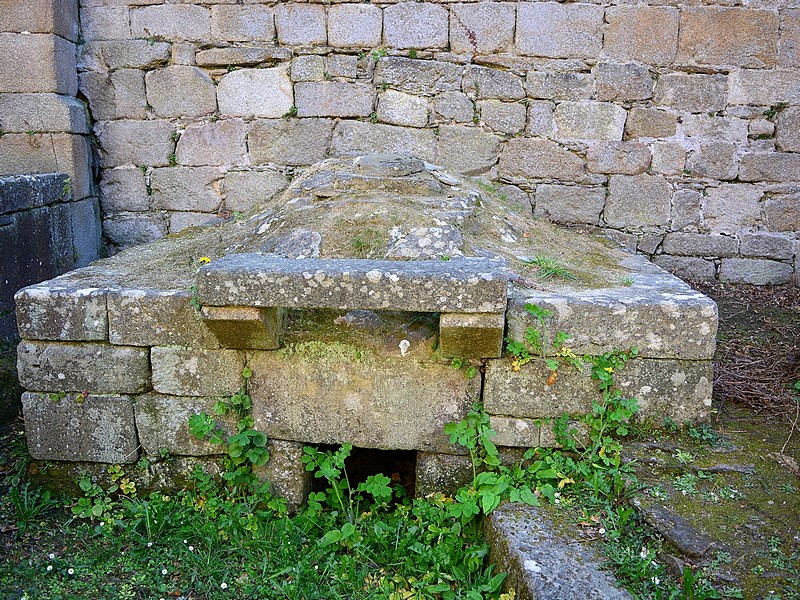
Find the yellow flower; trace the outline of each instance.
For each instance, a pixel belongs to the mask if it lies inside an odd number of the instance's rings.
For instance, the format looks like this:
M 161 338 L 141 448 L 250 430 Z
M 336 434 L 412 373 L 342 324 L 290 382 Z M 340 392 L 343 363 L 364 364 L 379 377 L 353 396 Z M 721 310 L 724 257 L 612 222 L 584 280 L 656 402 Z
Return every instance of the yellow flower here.
M 201 264 L 208 264 L 212 261 L 211 260 L 210 258 L 206 256 L 201 256 L 203 257 L 200 257 L 198 262 Z
M 604 368 L 604 370 L 609 373 L 613 373 L 614 371 L 615 370 L 611 367 L 608 367 Z

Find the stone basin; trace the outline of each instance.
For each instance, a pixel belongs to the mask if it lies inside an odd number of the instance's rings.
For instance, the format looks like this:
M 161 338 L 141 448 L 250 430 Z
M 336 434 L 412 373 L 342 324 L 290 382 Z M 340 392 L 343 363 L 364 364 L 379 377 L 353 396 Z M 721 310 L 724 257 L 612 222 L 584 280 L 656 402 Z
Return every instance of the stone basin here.
M 482 402 L 497 433 L 496 443 L 503 448 L 555 445 L 547 419 L 565 413 L 585 413 L 598 393 L 587 372 L 562 369 L 556 382 L 548 386 L 549 369 L 539 360 L 515 373 L 503 351 L 505 336 L 519 340 L 534 320 L 524 307 L 531 302 L 553 312 L 546 333 L 567 332 L 574 352 L 591 355 L 638 346 L 640 355 L 616 377 L 624 393 L 639 398 L 643 417 L 698 421 L 709 418 L 717 315 L 714 302 L 641 257 L 629 255 L 604 238 L 571 231 L 531 217 L 531 207 L 482 182 L 460 177 L 412 157 L 389 155 L 329 159 L 307 170 L 275 201 L 215 226 L 188 230 L 19 291 L 16 295 L 20 342 L 18 364 L 29 449 L 36 460 L 131 464 L 143 456 L 206 457 L 219 449 L 189 437 L 187 418 L 248 385 L 256 427 L 270 436 L 275 469 L 265 474 L 287 496 L 304 474 L 299 458 L 302 445 L 351 443 L 363 448 L 417 452 L 417 492 L 444 486 L 464 460 L 442 431 L 446 423 L 460 420 L 475 402 Z M 536 265 L 538 259 L 547 258 L 563 270 L 560 278 Z M 452 359 L 476 369 L 452 368 Z M 241 376 L 245 366 L 253 372 L 248 382 Z

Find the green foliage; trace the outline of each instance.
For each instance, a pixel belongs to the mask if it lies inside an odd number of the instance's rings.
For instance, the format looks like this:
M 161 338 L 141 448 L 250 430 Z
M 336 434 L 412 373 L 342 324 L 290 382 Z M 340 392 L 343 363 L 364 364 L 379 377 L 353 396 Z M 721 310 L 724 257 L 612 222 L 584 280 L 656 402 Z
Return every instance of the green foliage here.
M 266 435 L 253 429 L 254 421 L 250 413 L 252 409 L 252 400 L 246 390 L 247 384 L 252 376 L 252 370 L 246 366 L 241 373 L 245 384 L 239 391 L 226 400 L 221 400 L 215 403 L 213 410 L 215 416 L 220 417 L 232 416 L 237 418 L 236 433 L 228 435 L 225 428 L 211 416 L 205 413 L 197 413 L 191 416 L 188 423 L 190 434 L 195 438 L 208 440 L 211 444 L 222 446 L 227 455 L 228 465 L 223 477 L 231 481 L 242 483 L 252 479 L 252 467 L 260 467 L 267 463 L 270 456 L 267 447 L 267 439 Z
M 288 119 L 294 117 L 296 117 L 298 113 L 298 108 L 294 105 L 292 105 L 287 112 L 282 115 L 283 119 Z
M 560 265 L 556 259 L 540 255 L 537 255 L 532 258 L 524 260 L 522 262 L 537 266 L 537 276 L 544 280 L 556 279 L 573 280 L 577 279 L 571 271 Z
M 465 374 L 468 379 L 473 379 L 479 372 L 477 367 L 469 362 L 469 360 L 462 357 L 455 357 L 451 359 L 450 367 L 459 370 L 464 369 Z
M 519 371 L 521 367 L 530 362 L 537 356 L 545 363 L 552 373 L 556 373 L 563 362 L 579 370 L 582 370 L 582 361 L 566 344 L 571 337 L 563 331 L 558 331 L 552 340 L 548 340 L 548 333 L 547 328 L 548 322 L 553 313 L 529 302 L 524 309 L 535 319 L 535 326 L 526 327 L 522 340 L 516 340 L 510 337 L 506 338 L 506 350 L 513 356 L 512 367 L 514 371 Z

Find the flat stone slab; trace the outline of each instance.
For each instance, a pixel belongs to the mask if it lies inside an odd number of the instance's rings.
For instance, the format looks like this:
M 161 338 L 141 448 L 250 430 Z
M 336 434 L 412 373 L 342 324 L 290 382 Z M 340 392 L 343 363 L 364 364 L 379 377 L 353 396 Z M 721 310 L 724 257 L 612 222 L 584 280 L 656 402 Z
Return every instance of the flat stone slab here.
M 461 258 L 447 261 L 399 261 L 343 259 L 309 259 L 295 260 L 251 253 L 226 256 L 203 267 L 197 275 L 197 296 L 201 304 L 215 306 L 251 306 L 262 307 L 400 310 L 419 312 L 502 313 L 506 307 L 508 275 L 505 271 L 503 262 L 498 260 Z
M 535 507 L 514 503 L 507 503 L 495 510 L 486 520 L 486 533 L 491 549 L 491 559 L 497 566 L 498 572 L 507 572 L 508 576 L 504 585 L 515 590 L 517 600 L 629 600 L 633 597 L 625 590 L 618 587 L 612 575 L 601 570 L 602 558 L 597 549 L 579 538 L 576 528 L 561 522 L 554 508 L 546 507 Z

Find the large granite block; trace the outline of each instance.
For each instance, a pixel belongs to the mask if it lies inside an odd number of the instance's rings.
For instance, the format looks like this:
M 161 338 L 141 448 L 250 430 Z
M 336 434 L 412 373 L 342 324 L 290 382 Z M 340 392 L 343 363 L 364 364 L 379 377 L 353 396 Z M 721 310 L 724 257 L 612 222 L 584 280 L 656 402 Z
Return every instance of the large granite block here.
M 421 365 L 411 356 L 404 357 L 382 356 L 378 359 L 367 350 L 347 352 L 339 344 L 318 344 L 274 352 L 257 352 L 249 364 L 253 374 L 249 387 L 257 429 L 271 437 L 314 443 L 339 444 L 346 441 L 358 447 L 384 449 L 417 449 L 451 453 L 460 451 L 451 445 L 443 430 L 444 424 L 461 420 L 480 395 L 481 377 L 467 378 L 462 371 L 440 364 Z
M 28 390 L 65 392 L 70 391 L 81 392 L 85 391 L 98 394 L 137 394 L 150 388 L 149 349 L 96 343 L 71 343 L 22 341 L 18 348 L 18 372 L 21 385 Z
M 78 282 L 66 280 L 62 283 L 58 279 L 21 289 L 15 296 L 17 324 L 21 337 L 27 339 L 71 341 L 91 341 L 107 339 L 108 323 L 106 304 L 106 291 L 92 286 L 80 286 Z
M 84 395 L 80 394 L 44 394 L 25 392 L 22 397 L 26 433 L 29 451 L 33 458 L 43 460 L 84 461 L 110 463 L 134 463 L 138 458 L 138 443 L 134 421 L 133 402 L 129 396 Z
M 591 412 L 592 402 L 601 398 L 596 381 L 592 380 L 590 367 L 586 364 L 582 371 L 566 365 L 560 368 L 555 383 L 548 385 L 551 371 L 541 360 L 535 360 L 515 372 L 508 358 L 487 361 L 484 391 L 484 405 L 487 412 L 493 415 L 530 419 L 556 417 L 564 413 L 575 415 Z M 624 396 L 638 398 L 641 417 L 660 419 L 668 416 L 677 422 L 707 420 L 710 414 L 713 377 L 713 366 L 710 360 L 694 360 L 636 359 L 629 361 L 615 376 L 615 383 Z

